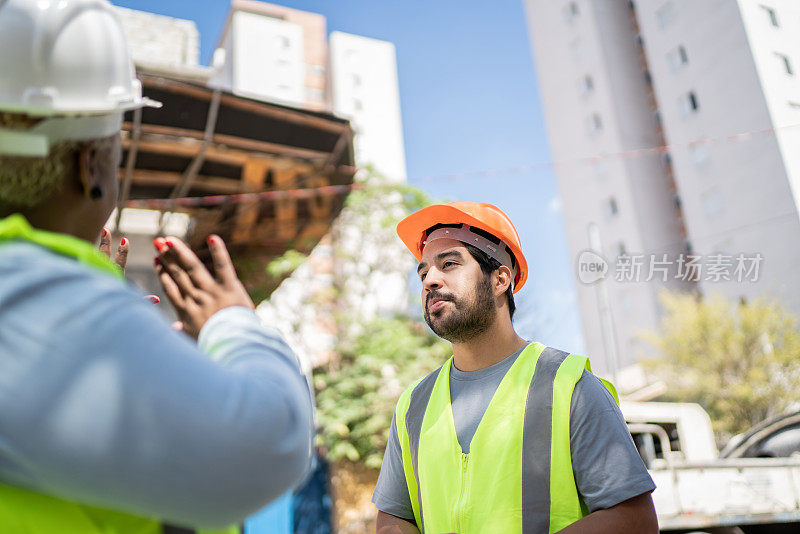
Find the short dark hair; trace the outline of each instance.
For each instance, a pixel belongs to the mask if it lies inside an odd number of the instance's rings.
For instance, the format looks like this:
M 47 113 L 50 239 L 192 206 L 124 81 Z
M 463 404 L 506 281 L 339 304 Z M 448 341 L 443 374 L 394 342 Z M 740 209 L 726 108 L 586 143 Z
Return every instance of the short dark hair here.
M 464 245 L 479 265 L 483 274 L 488 275 L 501 267 L 502 265 L 499 261 L 487 255 L 486 253 L 472 245 L 464 243 Z M 514 282 L 513 279 L 505 293 L 507 300 L 509 313 L 512 320 L 516 308 L 513 295 L 513 288 Z

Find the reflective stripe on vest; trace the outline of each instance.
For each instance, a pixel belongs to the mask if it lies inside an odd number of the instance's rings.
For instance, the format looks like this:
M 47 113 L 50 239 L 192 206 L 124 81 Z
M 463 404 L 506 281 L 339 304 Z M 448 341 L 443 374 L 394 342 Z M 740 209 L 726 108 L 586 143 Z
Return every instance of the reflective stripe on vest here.
M 455 433 L 449 391 L 449 378 L 452 359 L 404 392 L 397 405 L 396 418 L 405 474 L 416 522 L 422 532 L 519 532 L 527 534 L 554 533 L 588 514 L 578 494 L 571 463 L 569 416 L 572 392 L 584 369 L 591 371 L 588 359 L 532 343 L 521 353 L 499 385 L 472 439 L 469 454 L 463 454 Z M 610 383 L 605 384 L 616 398 L 616 393 Z
M 78 504 L 16 487 L 0 484 L 0 531 L 4 534 L 34 534 L 56 532 L 60 534 L 163 534 L 182 532 L 202 534 L 237 534 L 241 529 L 237 526 L 216 530 L 189 530 L 163 525 L 158 520 L 134 516 L 121 512 Z M 16 214 L 0 220 L 0 245 L 13 241 L 23 241 L 35 244 L 62 255 L 74 258 L 81 263 L 121 279 L 122 273 L 119 267 L 90 243 L 71 236 L 39 230 L 32 227 L 22 215 Z

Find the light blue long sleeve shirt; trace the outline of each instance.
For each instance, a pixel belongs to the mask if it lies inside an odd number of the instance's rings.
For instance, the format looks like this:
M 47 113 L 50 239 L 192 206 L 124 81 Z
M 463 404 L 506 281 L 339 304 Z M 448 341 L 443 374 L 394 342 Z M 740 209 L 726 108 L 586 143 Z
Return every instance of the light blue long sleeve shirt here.
M 252 310 L 242 307 L 225 308 L 204 324 L 197 345 L 185 335 L 173 331 L 161 313 L 138 292 L 106 274 L 32 244 L 19 242 L 0 246 L 0 481 L 69 500 L 153 517 L 188 526 L 220 527 L 241 520 L 300 481 L 309 464 L 313 434 L 311 398 L 296 358 L 277 332 L 263 327 Z

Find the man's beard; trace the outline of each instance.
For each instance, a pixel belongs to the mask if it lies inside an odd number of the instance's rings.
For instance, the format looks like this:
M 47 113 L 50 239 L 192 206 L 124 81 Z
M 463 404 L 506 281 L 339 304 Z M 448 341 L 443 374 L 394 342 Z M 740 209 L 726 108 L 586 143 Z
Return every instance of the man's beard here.
M 491 277 L 485 276 L 478 281 L 473 292 L 464 299 L 442 293 L 435 290 L 431 291 L 426 298 L 424 309 L 424 317 L 426 322 L 436 335 L 448 341 L 458 343 L 468 341 L 487 331 L 494 322 L 497 312 L 491 284 Z M 449 301 L 453 304 L 454 310 L 439 309 L 431 316 L 428 304 L 433 297 Z

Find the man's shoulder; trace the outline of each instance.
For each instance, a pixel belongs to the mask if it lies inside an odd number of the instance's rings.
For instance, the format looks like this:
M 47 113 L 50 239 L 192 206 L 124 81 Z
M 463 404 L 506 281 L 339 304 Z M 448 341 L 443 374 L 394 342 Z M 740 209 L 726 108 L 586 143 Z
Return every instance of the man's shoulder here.
M 434 383 L 443 366 L 441 366 L 432 371 L 427 375 L 418 379 L 406 388 L 400 396 L 397 405 L 398 409 L 402 411 L 406 410 L 411 401 L 412 395 L 423 390 L 432 389 Z

